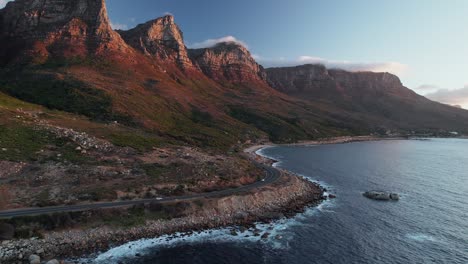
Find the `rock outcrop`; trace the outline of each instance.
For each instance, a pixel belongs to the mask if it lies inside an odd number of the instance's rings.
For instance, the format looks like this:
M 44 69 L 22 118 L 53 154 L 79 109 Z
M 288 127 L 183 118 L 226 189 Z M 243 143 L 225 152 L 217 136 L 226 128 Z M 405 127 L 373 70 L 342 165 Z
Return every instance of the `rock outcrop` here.
M 152 56 L 164 62 L 172 63 L 176 64 L 183 69 L 194 69 L 196 68 L 191 61 L 188 55 L 187 49 L 184 43 L 183 37 L 183 33 L 174 21 L 174 17 L 172 15 L 168 15 L 161 18 L 156 19 L 140 25 L 128 31 L 118 31 L 128 44 L 137 50 L 147 55 Z
M 103 54 L 109 51 L 125 52 L 128 47 L 117 32 L 112 30 L 108 16 L 104 0 L 17 0 L 9 3 L 0 13 L 0 42 L 1 47 L 0 58 L 4 63 L 14 60 L 25 59 L 36 62 L 42 62 L 51 57 L 83 57 L 88 55 Z
M 266 75 L 263 67 L 256 62 L 246 47 L 234 42 L 224 42 L 218 44 L 213 47 L 207 48 L 189 50 L 189 54 L 194 63 L 202 70 L 204 74 L 218 82 L 245 83 L 262 81 L 266 81 Z
M 384 201 L 398 201 L 400 198 L 399 194 L 387 192 L 381 191 L 369 191 L 367 192 L 366 192 L 362 195 L 370 199 Z

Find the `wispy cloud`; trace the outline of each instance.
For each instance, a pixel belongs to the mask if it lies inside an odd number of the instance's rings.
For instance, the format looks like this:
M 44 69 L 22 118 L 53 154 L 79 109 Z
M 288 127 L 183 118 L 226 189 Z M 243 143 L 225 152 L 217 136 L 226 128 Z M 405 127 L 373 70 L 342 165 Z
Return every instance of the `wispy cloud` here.
M 111 21 L 111 25 L 112 29 L 117 30 L 127 30 L 129 28 L 127 24 L 119 23 L 112 23 Z
M 307 64 L 323 64 L 328 68 L 337 69 L 341 69 L 353 72 L 365 71 L 378 72 L 387 72 L 395 74 L 400 76 L 406 74 L 409 68 L 407 65 L 397 62 L 355 62 L 344 60 L 331 60 L 313 56 L 300 56 L 299 58 L 290 60 L 284 58 L 274 59 L 266 59 L 261 57 L 257 58 L 260 63 L 267 67 L 280 67 L 295 66 Z
M 427 84 L 423 84 L 425 85 L 421 85 L 415 88 L 414 90 L 424 93 L 432 92 L 442 89 L 439 86 L 435 85 Z
M 6 7 L 4 6 L 8 3 L 6 2 L 9 2 L 13 0 L 0 0 L 0 8 Z
M 451 105 L 459 105 L 468 108 L 468 84 L 463 87 L 464 88 L 456 89 L 439 89 L 434 92 L 429 93 L 425 95 L 428 98 L 432 100 Z
M 245 47 L 248 48 L 248 45 L 244 42 L 235 38 L 236 37 L 230 36 L 226 36 L 224 37 L 223 37 L 215 39 L 210 39 L 200 42 L 195 43 L 190 45 L 188 45 L 188 47 L 193 49 L 204 48 L 208 48 L 213 47 L 218 44 L 221 43 L 229 43 L 231 42 L 236 43 Z

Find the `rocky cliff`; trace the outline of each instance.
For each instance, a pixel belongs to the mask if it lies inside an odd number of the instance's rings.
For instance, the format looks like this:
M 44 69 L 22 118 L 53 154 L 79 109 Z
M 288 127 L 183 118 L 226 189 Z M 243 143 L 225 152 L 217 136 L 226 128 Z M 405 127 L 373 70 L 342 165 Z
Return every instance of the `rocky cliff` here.
M 168 15 L 139 25 L 133 29 L 126 31 L 119 31 L 119 32 L 128 44 L 137 50 L 147 55 L 152 56 L 161 61 L 169 63 L 173 63 L 184 69 L 195 69 L 195 68 L 188 55 L 187 49 L 184 43 L 183 37 L 183 33 L 174 21 L 174 17 L 172 15 Z
M 271 68 L 267 69 L 268 83 L 274 88 L 284 93 L 298 96 L 309 99 L 331 99 L 336 100 L 340 98 L 345 99 L 351 99 L 364 96 L 392 95 L 404 97 L 416 97 L 415 93 L 403 86 L 401 82 L 397 76 L 387 73 L 363 72 L 349 72 L 341 70 L 329 69 L 322 65 L 303 65 L 303 66 L 279 68 Z
M 104 0 L 17 0 L 9 3 L 0 13 L 0 40 L 1 46 L 0 59 L 5 62 L 19 59 L 25 59 L 42 62 L 51 57 L 81 57 L 93 54 L 103 54 L 109 51 L 126 52 L 127 46 L 118 34 L 111 28 Z
M 456 129 L 463 130 L 464 125 L 458 124 L 460 117 L 468 115 L 466 111 L 431 101 L 424 97 L 417 94 L 403 85 L 398 77 L 390 73 L 374 72 L 352 72 L 336 69 L 328 69 L 322 65 L 303 65 L 294 67 L 272 68 L 266 69 L 268 82 L 273 88 L 288 95 L 330 108 L 335 108 L 337 113 L 344 113 L 348 116 L 354 118 L 363 124 L 371 124 L 372 130 L 403 129 L 432 129 L 436 127 L 449 127 Z
M 435 103 L 405 88 L 396 76 L 386 73 L 354 73 L 312 65 L 264 70 L 254 59 L 247 48 L 234 42 L 227 42 L 201 49 L 187 50 L 183 41 L 183 35 L 172 16 L 166 16 L 138 26 L 134 29 L 117 33 L 111 28 L 104 0 L 15 0 L 0 11 L 0 65 L 8 65 L 13 62 L 40 63 L 44 67 L 0 67 L 0 89 L 12 96 L 48 107 L 85 115 L 93 118 L 118 119 L 172 136 L 182 131 L 191 139 L 201 128 L 210 130 L 209 136 L 195 137 L 204 144 L 213 142 L 212 137 L 222 139 L 218 142 L 238 142 L 234 138 L 225 134 L 225 130 L 235 131 L 239 135 L 247 136 L 240 132 L 242 126 L 253 127 L 268 134 L 271 140 L 289 141 L 347 133 L 368 133 L 376 128 L 410 130 L 421 128 L 430 131 L 467 131 L 468 111 Z M 80 56 L 83 60 L 70 60 Z M 193 69 L 188 75 L 186 69 Z
M 247 48 L 237 43 L 231 42 L 224 42 L 209 48 L 197 49 L 189 50 L 189 55 L 196 65 L 209 77 L 219 82 L 224 82 L 243 83 L 263 81 L 266 80 L 266 76 L 263 67 L 258 64 L 251 55 Z

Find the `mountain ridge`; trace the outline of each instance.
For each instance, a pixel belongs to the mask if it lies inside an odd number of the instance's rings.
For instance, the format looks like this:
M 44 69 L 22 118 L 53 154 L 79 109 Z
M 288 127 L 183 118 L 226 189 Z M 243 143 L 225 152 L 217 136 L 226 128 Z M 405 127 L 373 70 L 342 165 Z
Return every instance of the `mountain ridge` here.
M 182 32 L 171 15 L 152 20 L 125 31 L 115 31 L 111 28 L 104 0 L 49 0 L 15 0 L 0 11 L 0 33 L 3 53 L 0 57 L 0 64 L 5 65 L 0 73 L 3 77 L 2 90 L 23 100 L 104 120 L 118 119 L 130 125 L 136 125 L 144 129 L 185 140 L 202 142 L 210 138 L 221 138 L 232 144 L 238 138 L 249 139 L 251 134 L 266 133 L 271 139 L 285 141 L 349 134 L 364 134 L 390 130 L 405 132 L 416 130 L 429 131 L 468 130 L 468 111 L 453 110 L 424 99 L 402 85 L 398 77 L 387 73 L 353 73 L 340 70 L 327 69 L 323 66 L 306 65 L 289 68 L 264 69 L 252 56 L 247 48 L 237 43 L 227 42 L 200 49 L 187 49 Z M 222 136 L 226 129 L 234 134 L 233 139 Z M 207 134 L 199 138 L 195 130 L 203 130 Z M 94 105 L 88 104 L 89 98 L 93 98 Z
M 372 121 L 374 126 L 389 127 L 399 127 L 407 130 L 428 129 L 437 129 L 437 123 L 445 125 L 452 123 L 452 129 L 465 129 L 468 124 L 466 117 L 468 111 L 432 101 L 405 87 L 397 76 L 386 72 L 350 72 L 338 69 L 328 69 L 322 65 L 307 64 L 299 66 L 270 68 L 266 69 L 269 84 L 274 88 L 288 95 L 311 102 L 325 102 L 337 105 L 345 111 L 351 111 L 357 114 L 364 113 L 369 115 L 361 117 Z M 382 118 L 378 120 L 379 114 Z

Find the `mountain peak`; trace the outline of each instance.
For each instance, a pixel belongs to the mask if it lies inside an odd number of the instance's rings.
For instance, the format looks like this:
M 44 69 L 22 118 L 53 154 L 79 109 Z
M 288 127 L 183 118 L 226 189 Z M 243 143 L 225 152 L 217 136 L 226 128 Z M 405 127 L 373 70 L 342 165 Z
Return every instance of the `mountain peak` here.
M 160 20 L 168 24 L 173 24 L 175 23 L 175 19 L 173 15 L 171 14 L 167 14 L 162 17 L 155 20 Z
M 17 0 L 10 3 L 4 8 L 0 17 L 0 37 L 3 43 L 9 43 L 1 46 L 6 53 L 0 53 L 0 56 L 8 54 L 20 55 L 27 54 L 37 60 L 45 60 L 51 56 L 67 57 L 72 56 L 85 56 L 91 53 L 99 54 L 111 50 L 125 51 L 126 45 L 117 33 L 112 30 L 107 13 L 106 5 L 104 0 L 70 0 L 66 1 L 60 0 Z M 19 47 L 25 47 L 29 50 L 24 51 Z M 35 47 L 31 51 L 30 47 Z
M 243 83 L 255 81 L 266 81 L 266 76 L 263 67 L 258 64 L 252 56 L 249 50 L 243 45 L 234 41 L 228 41 L 224 42 L 220 42 L 212 47 L 189 50 L 189 54 L 191 58 L 207 76 L 217 81 L 227 81 L 237 83 Z
M 190 68 L 194 68 L 194 67 L 188 56 L 187 49 L 184 43 L 183 33 L 175 22 L 173 15 L 166 15 L 166 16 L 155 19 L 139 25 L 132 29 L 125 31 L 118 31 L 129 45 L 149 56 L 154 56 L 159 59 L 166 62 L 174 62 L 184 69 Z

